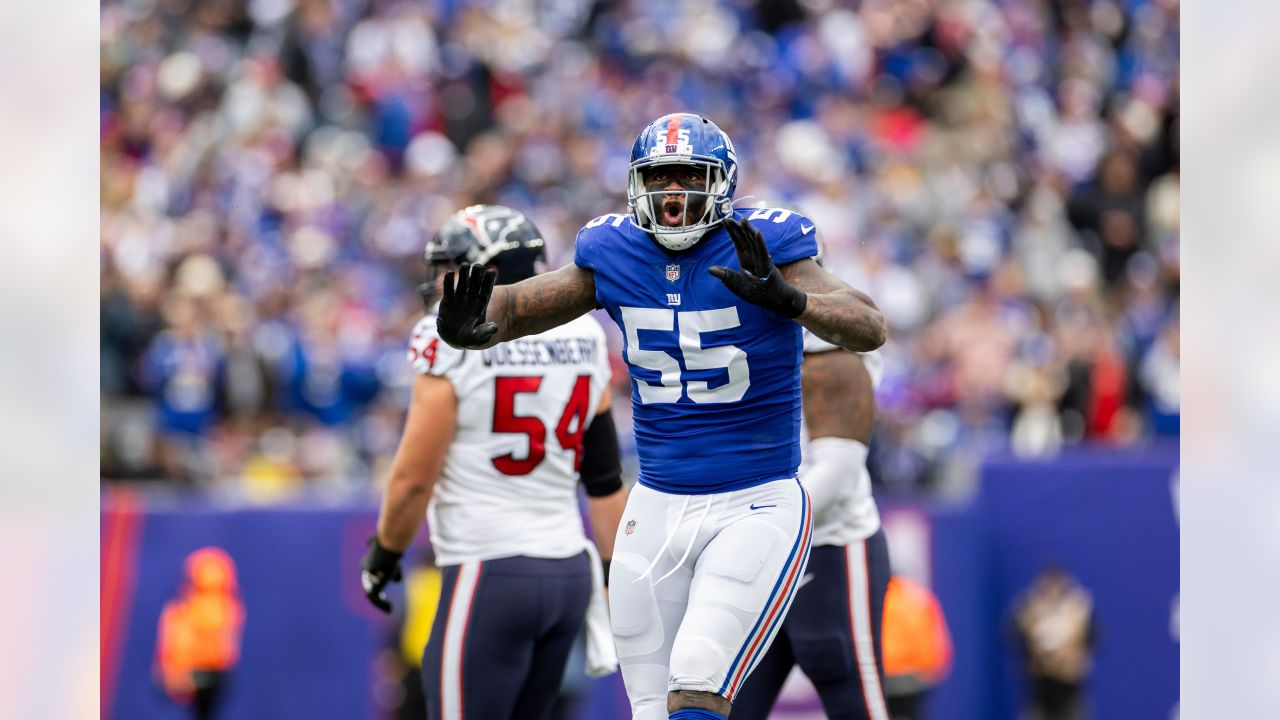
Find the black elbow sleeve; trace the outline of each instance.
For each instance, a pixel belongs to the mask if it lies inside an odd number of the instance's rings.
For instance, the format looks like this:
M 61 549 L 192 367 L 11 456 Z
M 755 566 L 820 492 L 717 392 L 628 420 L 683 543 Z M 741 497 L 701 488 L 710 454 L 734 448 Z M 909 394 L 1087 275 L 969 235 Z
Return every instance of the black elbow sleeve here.
M 610 409 L 597 414 L 583 436 L 583 455 L 580 467 L 580 479 L 588 496 L 599 497 L 610 495 L 622 487 L 619 445 L 615 426 Z

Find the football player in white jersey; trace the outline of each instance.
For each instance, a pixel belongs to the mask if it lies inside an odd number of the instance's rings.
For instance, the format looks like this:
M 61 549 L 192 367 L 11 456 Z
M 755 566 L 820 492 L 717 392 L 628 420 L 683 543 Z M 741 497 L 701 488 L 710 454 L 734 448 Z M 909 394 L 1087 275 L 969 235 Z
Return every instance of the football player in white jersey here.
M 883 361 L 880 352 L 857 353 L 844 350 L 805 331 L 802 376 L 803 419 L 801 441 L 804 447 L 799 476 L 813 503 L 813 547 L 808 567 L 781 633 L 743 686 L 729 720 L 765 720 L 793 667 L 799 665 L 818 691 L 827 717 L 836 720 L 889 720 L 882 686 L 884 677 L 881 632 L 884 600 L 890 576 L 889 553 L 865 462 L 875 411 L 874 391 L 883 375 Z
M 362 563 L 362 585 L 373 605 L 390 612 L 384 588 L 401 577 L 399 562 L 426 517 L 436 561 L 444 575 L 441 599 L 423 659 L 423 682 L 430 718 L 545 718 L 552 707 L 573 641 L 586 621 L 588 628 L 588 673 L 613 672 L 616 662 L 602 589 L 607 573 L 598 558 L 609 561 L 626 492 L 621 481 L 617 438 L 610 412 L 609 365 L 604 331 L 590 315 L 537 334 L 482 350 L 459 350 L 439 340 L 432 311 L 414 329 L 408 360 L 417 374 L 402 439 L 393 463 L 374 538 Z M 525 215 L 507 207 L 481 205 L 455 212 L 428 245 L 424 256 L 435 277 L 422 287 L 429 306 L 439 295 L 438 277 L 462 262 L 495 268 L 501 285 L 536 276 L 544 264 L 543 237 Z M 588 512 L 600 554 L 587 542 L 578 503 L 578 482 L 586 486 Z

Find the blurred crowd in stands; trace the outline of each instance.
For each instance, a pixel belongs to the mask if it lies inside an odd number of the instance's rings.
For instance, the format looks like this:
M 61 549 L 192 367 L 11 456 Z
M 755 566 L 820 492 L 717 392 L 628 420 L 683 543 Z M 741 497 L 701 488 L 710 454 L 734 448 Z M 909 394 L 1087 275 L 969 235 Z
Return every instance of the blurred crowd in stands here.
M 995 447 L 1039 455 L 1073 443 L 1130 444 L 1179 434 L 1179 12 L 1177 0 L 105 0 L 101 6 L 101 320 L 102 472 L 105 479 L 173 478 L 269 500 L 308 486 L 360 492 L 382 476 L 396 445 L 411 379 L 404 355 L 409 331 L 423 309 L 415 292 L 424 240 L 455 209 L 479 202 L 507 204 L 527 211 L 547 236 L 552 267 L 570 261 L 576 229 L 600 213 L 624 212 L 627 159 L 635 134 L 654 117 L 680 110 L 706 114 L 732 136 L 740 159 L 739 205 L 790 206 L 816 219 L 828 250 L 827 267 L 876 298 L 892 326 L 870 467 L 877 483 L 891 491 L 945 491 L 950 477 Z M 616 360 L 615 392 L 625 398 L 629 381 Z

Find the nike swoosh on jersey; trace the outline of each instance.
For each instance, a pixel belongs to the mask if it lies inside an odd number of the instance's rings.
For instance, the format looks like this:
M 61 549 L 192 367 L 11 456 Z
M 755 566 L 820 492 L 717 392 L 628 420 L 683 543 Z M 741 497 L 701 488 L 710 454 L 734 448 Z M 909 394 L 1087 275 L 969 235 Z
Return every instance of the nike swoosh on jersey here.
M 814 229 L 814 226 L 810 226 L 806 227 L 805 225 L 801 224 L 802 235 L 806 235 Z
M 764 505 L 760 505 L 758 506 L 754 504 L 750 504 L 749 509 L 753 511 L 761 509 L 776 507 L 776 504 Z

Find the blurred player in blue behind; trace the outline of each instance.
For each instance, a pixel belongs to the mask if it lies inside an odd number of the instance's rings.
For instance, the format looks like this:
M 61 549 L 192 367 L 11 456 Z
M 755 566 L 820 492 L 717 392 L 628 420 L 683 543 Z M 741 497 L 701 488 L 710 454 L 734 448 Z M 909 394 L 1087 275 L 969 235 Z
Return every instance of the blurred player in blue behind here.
M 793 667 L 799 665 L 819 693 L 827 717 L 833 720 L 889 720 L 883 688 L 884 668 L 881 635 L 884 601 L 890 577 L 889 554 L 865 461 L 875 412 L 874 390 L 883 374 L 880 353 L 849 353 L 805 331 L 802 376 L 805 448 L 799 476 L 811 499 L 814 514 L 813 551 L 791 612 L 784 622 L 781 635 L 744 686 L 732 716 L 733 720 L 766 719 Z
M 594 318 L 583 317 L 531 337 L 480 352 L 456 349 L 439 341 L 433 314 L 419 321 L 409 347 L 409 361 L 417 376 L 401 442 L 393 462 L 375 536 L 362 563 L 362 585 L 371 603 L 390 613 L 385 586 L 401 578 L 400 560 L 427 515 L 436 564 L 443 570 L 441 597 L 423 656 L 422 677 L 429 719 L 539 720 L 551 712 L 575 637 L 587 622 L 589 674 L 598 675 L 617 670 L 603 593 L 604 572 L 584 534 L 576 489 L 581 480 L 588 496 L 588 510 L 601 556 L 608 560 L 627 493 L 621 481 L 617 439 L 610 412 L 608 351 L 603 330 Z M 426 248 L 426 259 L 437 278 L 424 286 L 429 304 L 438 294 L 439 272 L 465 261 L 492 268 L 504 283 L 535 276 L 544 264 L 544 241 L 525 214 L 503 206 L 473 206 L 454 214 Z
M 578 233 L 574 263 L 522 283 L 495 288 L 493 274 L 470 264 L 445 280 L 438 321 L 441 339 L 457 347 L 482 348 L 563 324 L 603 306 L 624 334 L 640 468 L 638 483 L 630 495 L 616 543 L 610 583 L 611 622 L 628 694 L 637 720 L 726 718 L 742 683 L 767 650 L 797 590 L 813 538 L 810 502 L 798 481 L 802 326 L 828 342 L 856 351 L 870 351 L 885 342 L 885 320 L 870 299 L 824 271 L 811 258 L 817 253 L 812 220 L 787 210 L 732 208 L 739 169 L 731 141 L 715 124 L 697 114 L 679 113 L 660 117 L 641 131 L 632 148 L 628 187 L 630 214 L 597 217 Z

